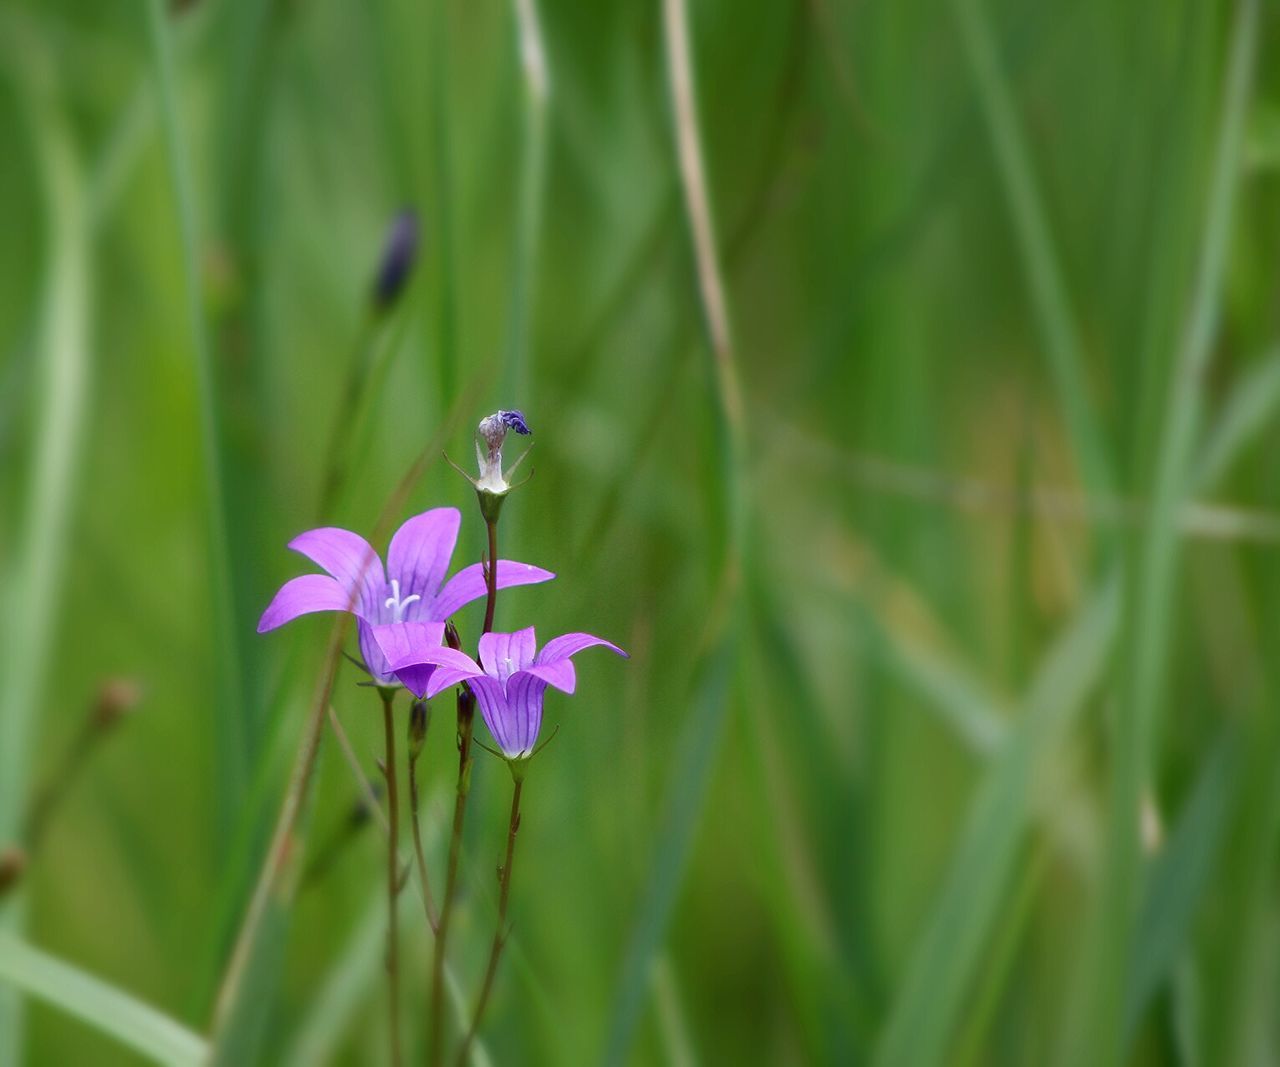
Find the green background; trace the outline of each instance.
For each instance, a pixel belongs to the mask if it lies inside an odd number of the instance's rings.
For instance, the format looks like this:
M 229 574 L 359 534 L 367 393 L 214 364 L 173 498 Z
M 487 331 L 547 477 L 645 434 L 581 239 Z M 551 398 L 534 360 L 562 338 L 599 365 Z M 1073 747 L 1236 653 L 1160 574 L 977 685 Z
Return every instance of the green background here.
M 60 782 L 61 802 L 0 915 L 0 1064 L 133 1063 L 158 1021 L 112 1010 L 107 990 L 52 968 L 58 958 L 202 1033 L 269 837 L 323 664 L 330 619 L 314 617 L 259 638 L 255 620 L 281 581 L 310 569 L 285 542 L 321 522 L 368 534 L 424 447 L 428 463 L 391 519 L 447 503 L 465 514 L 454 569 L 481 558 L 484 529 L 470 490 L 437 453 L 471 466 L 471 426 L 495 407 L 522 407 L 534 429 L 533 480 L 505 508 L 501 554 L 556 570 L 556 582 L 499 596 L 498 627 L 604 633 L 633 656 L 581 655 L 577 695 L 547 697 L 558 738 L 530 770 L 513 889 L 514 931 L 484 1032 L 495 1063 L 1256 1064 L 1280 1062 L 1280 909 L 1278 905 L 1280 530 L 1280 349 L 1276 349 L 1280 194 L 1280 20 L 1264 3 L 956 0 L 651 3 L 203 0 L 182 4 L 2 0 L 0 15 L 0 845 L 21 841 L 23 814 L 42 781 Z M 279 951 L 258 954 L 230 1063 L 383 1062 L 382 843 L 372 828 L 350 839 L 269 925 Z M 482 753 L 475 774 L 451 964 L 471 996 L 493 925 L 508 789 L 506 770 Z M 726 292 L 728 342 L 716 345 L 677 148 L 669 32 L 687 16 L 712 245 L 699 249 Z M 329 732 L 297 848 L 321 855 L 359 794 Z M 452 793 L 452 707 L 440 698 L 428 739 L 423 812 L 437 886 Z M 423 220 L 419 262 L 398 304 L 376 316 L 368 298 L 389 221 L 406 204 Z M 403 950 L 408 1049 L 420 1062 L 431 942 L 409 893 Z M 136 679 L 142 701 L 88 756 L 63 763 L 104 679 Z M 332 699 L 368 775 L 381 746 L 379 704 L 344 664 Z M 319 505 L 336 426 L 345 478 L 336 502 Z M 474 604 L 458 620 L 469 644 L 481 625 Z M 129 1032 L 112 1041 L 95 1012 Z

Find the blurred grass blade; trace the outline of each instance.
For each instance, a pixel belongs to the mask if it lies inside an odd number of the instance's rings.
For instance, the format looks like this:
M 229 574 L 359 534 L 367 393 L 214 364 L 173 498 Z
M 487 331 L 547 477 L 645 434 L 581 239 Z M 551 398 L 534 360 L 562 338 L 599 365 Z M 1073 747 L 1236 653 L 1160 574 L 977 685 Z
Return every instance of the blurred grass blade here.
M 729 682 L 736 653 L 736 635 L 732 626 L 706 661 L 671 778 L 667 803 L 658 843 L 649 866 L 649 880 L 641 898 L 640 909 L 630 937 L 616 994 L 603 1063 L 612 1067 L 625 1065 L 650 981 L 650 966 L 663 942 L 702 810 L 711 770 L 720 745 L 727 708 Z
M 989 768 L 970 809 L 961 839 L 933 912 L 912 958 L 874 1060 L 884 1067 L 927 1067 L 943 1063 L 967 993 L 986 953 L 999 905 L 1011 886 L 1020 844 L 1030 818 L 1031 788 L 1035 772 L 1048 751 L 1077 716 L 1105 669 L 1119 621 L 1119 581 L 1114 574 L 1090 600 L 1042 661 L 1031 684 L 1023 714 L 1017 719 L 1005 744 Z
M 228 535 L 228 515 L 222 471 L 218 389 L 203 307 L 199 247 L 193 190 L 188 169 L 188 156 L 178 117 L 170 31 L 162 0 L 147 0 L 147 19 L 166 156 L 181 246 L 185 302 L 197 389 L 200 443 L 205 481 L 208 583 L 216 665 L 215 696 L 219 801 L 216 808 L 224 846 L 229 840 L 232 824 L 250 780 L 247 717 L 250 713 L 243 682 L 241 644 L 235 633 L 235 615 Z
M 874 984 L 874 938 L 865 893 L 853 892 L 842 903 L 850 933 L 843 938 L 818 869 L 822 846 L 812 839 L 823 832 L 804 816 L 816 807 L 851 791 L 841 779 L 839 763 L 820 741 L 824 727 L 817 712 L 818 702 L 778 612 L 769 608 L 768 591 L 752 589 L 752 619 L 757 632 L 750 654 L 740 657 L 742 704 L 748 717 L 747 746 L 752 778 L 749 788 L 758 827 L 759 872 L 766 901 L 773 912 L 782 964 L 806 1057 L 814 1063 L 832 1055 L 842 1063 L 852 1058 L 855 1039 L 861 1045 L 869 1031 L 866 988 Z M 849 803 L 846 822 L 838 824 L 854 864 L 866 864 L 865 805 Z M 788 774 L 801 766 L 807 791 L 819 799 L 804 812 Z M 786 760 L 787 739 L 803 741 L 803 751 Z M 775 718 L 788 722 L 784 737 L 774 728 Z
M 1089 493 L 1104 494 L 1114 485 L 1103 434 L 1096 421 L 1086 385 L 1084 358 L 1063 274 L 1028 149 L 1019 124 L 1012 94 L 997 49 L 977 0 L 952 0 L 960 37 L 992 143 L 1038 323 L 1074 453 Z
M 1000 1007 L 1023 946 L 1023 939 L 1033 914 L 1033 908 L 1044 879 L 1049 850 L 1042 842 L 1036 841 L 1006 900 L 1000 926 L 988 946 L 982 968 L 985 972 L 967 1008 L 960 1032 L 951 1047 L 955 1050 L 950 1062 L 959 1067 L 972 1067 L 982 1063 L 983 1041 Z
M 655 960 L 652 972 L 653 993 L 655 998 L 663 1041 L 664 1061 L 669 1067 L 697 1067 L 698 1063 L 673 965 L 668 954 L 664 953 Z
M 822 591 L 849 600 L 861 619 L 878 638 L 877 649 L 900 680 L 924 698 L 927 708 L 976 755 L 985 758 L 998 751 L 1008 733 L 1009 701 L 964 664 L 937 613 L 918 590 L 884 565 L 870 546 L 854 536 L 831 532 L 823 556 L 836 562 Z
M 1204 891 L 1212 875 L 1238 789 L 1239 751 L 1234 738 L 1226 735 L 1213 747 L 1173 832 L 1148 874 L 1146 894 L 1135 937 L 1134 966 L 1130 971 L 1125 1000 L 1125 1023 L 1126 1045 L 1131 1046 L 1150 1002 L 1188 945 L 1192 922 Z
M 369 903 L 326 976 L 310 1000 L 310 1006 L 281 1062 L 287 1067 L 305 1067 L 334 1061 L 337 1049 L 356 1011 L 368 996 L 381 972 L 386 946 L 387 909 L 384 890 L 378 889 L 372 896 Z M 413 899 L 411 894 L 402 894 L 400 904 L 404 918 L 410 917 L 405 901 Z
M 542 218 L 547 160 L 548 105 L 551 88 L 550 77 L 536 0 L 512 0 L 515 18 L 524 91 L 515 247 L 512 256 L 511 301 L 503 385 L 514 403 L 529 403 L 527 396 L 530 386 L 528 356 L 531 327 L 531 297 Z
M 280 1061 L 286 1067 L 303 1067 L 334 1062 L 340 1045 L 362 1005 L 376 989 L 382 977 L 385 954 L 387 909 L 384 889 L 378 888 L 371 895 L 359 919 L 310 1002 L 310 1006 Z M 470 1003 L 452 970 L 446 970 L 446 982 L 451 1006 L 460 1027 L 465 1027 L 470 1017 Z M 398 905 L 402 922 L 408 922 L 420 916 L 421 886 L 415 883 L 418 893 L 402 893 Z M 482 1039 L 476 1038 L 472 1043 L 469 1060 L 473 1067 L 490 1067 L 491 1061 Z
M 54 58 L 42 48 L 20 48 L 15 41 L 13 57 L 24 80 L 19 92 L 28 97 L 34 145 L 46 199 L 47 268 L 38 341 L 38 388 L 30 478 L 15 553 L 4 568 L 0 604 L 0 795 L 0 849 L 17 842 L 26 803 L 27 775 L 37 719 L 43 711 L 74 507 L 90 367 L 89 337 L 93 292 L 83 179 L 72 130 L 57 98 Z M 22 1011 L 17 999 L 0 990 L 0 1065 L 19 1062 L 23 1040 Z M 0 930 L 17 930 L 22 923 L 24 895 L 21 890 L 0 903 Z
M 1263 434 L 1273 423 L 1277 409 L 1280 405 L 1280 350 L 1273 349 L 1251 363 L 1234 384 L 1215 425 L 1209 434 L 1195 468 L 1193 483 L 1199 490 L 1211 489 L 1229 470 L 1232 462 Z
M 30 945 L 9 933 L 0 931 L 0 979 L 78 1019 L 156 1062 L 174 1067 L 197 1067 L 204 1063 L 208 1050 L 203 1038 L 146 1004 L 93 976 Z
M 1170 376 L 1155 450 L 1150 516 L 1134 552 L 1127 598 L 1130 602 L 1129 652 L 1122 679 L 1122 713 L 1113 717 L 1111 741 L 1113 765 L 1107 829 L 1106 856 L 1084 1024 L 1074 1033 L 1095 1043 L 1086 1058 L 1103 1066 L 1119 1061 L 1123 1037 L 1123 995 L 1126 985 L 1141 864 L 1138 824 L 1141 796 L 1150 788 L 1177 585 L 1180 540 L 1177 518 L 1189 491 L 1201 413 L 1201 397 L 1220 310 L 1221 294 L 1239 168 L 1244 122 L 1250 99 L 1258 17 L 1257 0 L 1241 0 L 1236 9 L 1225 73 L 1220 116 L 1192 300 Z
M 713 228 L 694 98 L 694 81 L 687 15 L 683 0 L 663 0 L 664 43 L 671 96 L 673 132 L 695 258 L 699 294 L 708 327 L 716 376 L 720 416 L 726 432 L 719 439 L 719 458 L 723 468 L 722 491 L 728 524 L 725 534 L 726 550 L 717 601 L 711 610 L 704 646 L 710 650 L 701 660 L 691 712 L 671 778 L 665 817 L 636 923 L 632 931 L 617 988 L 603 1063 L 619 1067 L 626 1062 L 649 984 L 651 963 L 663 942 L 708 789 L 728 711 L 729 687 L 739 643 L 740 574 L 751 566 L 744 560 L 746 507 L 745 409 L 733 353 L 730 323 Z

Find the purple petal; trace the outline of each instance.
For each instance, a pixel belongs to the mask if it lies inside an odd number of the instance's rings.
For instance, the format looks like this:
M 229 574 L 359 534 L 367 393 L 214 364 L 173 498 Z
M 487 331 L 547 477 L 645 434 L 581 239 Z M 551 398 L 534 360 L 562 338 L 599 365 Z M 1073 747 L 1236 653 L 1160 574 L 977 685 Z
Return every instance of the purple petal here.
M 364 663 L 378 685 L 395 686 L 398 681 L 379 645 L 373 633 L 374 626 L 362 619 L 358 619 L 358 634 L 361 653 Z
M 444 620 L 469 603 L 487 595 L 482 565 L 477 563 L 458 572 L 446 583 L 423 617 Z M 497 571 L 497 585 L 499 589 L 548 581 L 555 577 L 553 573 L 531 565 L 499 559 Z
M 519 750 L 511 748 L 511 740 L 514 735 L 515 725 L 509 710 L 506 693 L 503 684 L 485 675 L 473 678 L 470 682 L 471 689 L 475 693 L 483 718 L 490 733 L 504 754 L 511 756 L 517 754 Z
M 605 639 L 584 633 L 571 633 L 554 638 L 548 642 L 539 653 L 535 661 L 537 665 L 549 664 L 562 659 L 566 659 L 589 647 L 598 646 L 606 647 L 624 658 L 630 658 L 628 653 Z
M 445 646 L 426 648 L 417 644 L 405 657 L 391 659 L 392 668 L 399 674 L 416 666 L 430 667 L 434 671 L 426 688 L 425 695 L 428 699 L 464 680 L 485 675 L 483 668 L 461 652 Z
M 544 698 L 547 682 L 527 671 L 514 674 L 507 684 L 506 699 L 509 724 L 507 743 L 503 748 L 504 753 L 512 757 L 528 755 L 536 743 L 542 720 Z
M 537 648 L 534 628 L 530 627 L 511 633 L 493 632 L 482 634 L 479 641 L 479 656 L 486 673 L 505 683 L 510 675 L 531 665 L 534 661 Z
M 348 594 L 357 591 L 346 609 L 376 620 L 378 607 L 386 583 L 380 558 L 364 538 L 345 529 L 326 527 L 304 532 L 293 539 L 288 547 L 306 556 L 325 570 L 347 590 Z
M 426 694 L 435 666 L 424 661 L 424 657 L 443 642 L 444 623 L 402 622 L 372 627 L 371 632 L 390 670 L 402 684 L 420 698 Z
M 475 664 L 469 667 L 463 667 L 437 666 L 427 691 L 427 697 L 430 698 L 445 690 L 467 680 L 474 680 L 485 677 L 484 672 Z
M 325 611 L 347 611 L 351 594 L 335 579 L 324 575 L 308 574 L 290 580 L 281 587 L 261 617 L 257 629 L 259 633 L 267 632 L 304 614 Z
M 576 683 L 576 672 L 572 659 L 564 658 L 546 664 L 529 666 L 526 670 L 527 673 L 544 681 L 570 695 L 575 691 Z
M 421 613 L 427 604 L 435 597 L 449 565 L 457 539 L 461 518 L 458 508 L 443 507 L 426 511 L 407 520 L 394 535 L 388 549 L 387 569 L 388 579 L 398 579 L 401 599 L 415 594 L 423 599 L 415 614 L 419 618 L 436 618 Z

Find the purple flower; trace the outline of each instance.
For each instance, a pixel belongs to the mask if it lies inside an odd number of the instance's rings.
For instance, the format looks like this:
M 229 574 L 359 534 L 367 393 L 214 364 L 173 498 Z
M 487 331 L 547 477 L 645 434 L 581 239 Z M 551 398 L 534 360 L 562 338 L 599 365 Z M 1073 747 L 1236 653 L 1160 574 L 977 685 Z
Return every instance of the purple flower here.
M 533 751 L 541 725 L 545 690 L 549 684 L 567 693 L 574 693 L 577 677 L 571 657 L 586 648 L 601 645 L 628 659 L 627 653 L 607 640 L 584 633 L 573 633 L 554 638 L 538 651 L 533 627 L 510 633 L 490 632 L 482 635 L 479 643 L 480 665 L 457 650 L 425 644 L 418 645 L 402 656 L 391 656 L 392 669 L 398 672 L 419 670 L 427 663 L 436 667 L 425 688 L 427 698 L 468 679 L 487 726 L 504 755 L 511 759 L 525 758 Z
M 359 534 L 331 526 L 308 531 L 291 540 L 288 547 L 308 557 L 329 574 L 307 574 L 290 580 L 279 590 L 259 621 L 258 633 L 267 632 L 303 614 L 324 611 L 348 611 L 357 616 L 361 649 L 365 664 L 379 685 L 396 685 L 397 673 L 392 671 L 390 659 L 403 656 L 410 650 L 442 643 L 444 621 L 466 604 L 487 595 L 482 564 L 472 564 L 444 582 L 462 519 L 456 507 L 430 509 L 407 520 L 390 540 L 385 573 L 380 557 Z M 497 588 L 503 588 L 546 581 L 554 577 L 551 572 L 523 563 L 498 560 Z M 401 682 L 421 697 L 434 667 L 397 672 Z

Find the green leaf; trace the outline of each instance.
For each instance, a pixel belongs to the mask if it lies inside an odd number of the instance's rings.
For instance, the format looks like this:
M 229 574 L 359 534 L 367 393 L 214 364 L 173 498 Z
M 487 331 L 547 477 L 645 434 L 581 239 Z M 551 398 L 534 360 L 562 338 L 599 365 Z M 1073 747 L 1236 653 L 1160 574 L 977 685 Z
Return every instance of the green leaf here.
M 203 1038 L 164 1014 L 117 988 L 4 932 L 0 932 L 0 979 L 99 1030 L 158 1063 L 172 1065 L 201 1065 L 209 1050 Z

